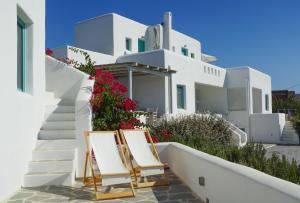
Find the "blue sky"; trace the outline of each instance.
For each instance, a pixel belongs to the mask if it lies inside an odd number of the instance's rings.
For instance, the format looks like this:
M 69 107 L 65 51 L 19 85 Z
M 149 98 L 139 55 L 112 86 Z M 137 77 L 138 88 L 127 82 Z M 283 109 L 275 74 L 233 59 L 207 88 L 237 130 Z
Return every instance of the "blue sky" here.
M 300 0 L 181 0 L 71 0 L 47 0 L 46 13 L 46 46 L 52 48 L 68 44 L 72 45 L 74 40 L 74 28 L 75 22 L 107 13 L 114 12 L 145 24 L 156 24 L 162 21 L 164 11 L 171 11 L 173 14 L 173 28 L 179 31 L 198 39 L 202 44 L 202 48 L 205 53 L 217 56 L 219 60 L 214 64 L 224 67 L 233 67 L 237 66 L 248 65 L 271 75 L 272 81 L 273 89 L 286 88 L 298 84 L 299 85 L 291 89 L 300 92 Z

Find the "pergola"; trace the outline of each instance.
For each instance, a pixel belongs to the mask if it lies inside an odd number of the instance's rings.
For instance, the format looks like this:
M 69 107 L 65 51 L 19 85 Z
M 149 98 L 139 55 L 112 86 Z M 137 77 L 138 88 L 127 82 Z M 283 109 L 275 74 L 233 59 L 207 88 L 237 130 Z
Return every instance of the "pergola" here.
M 171 74 L 176 73 L 176 71 L 171 69 L 172 68 L 166 68 L 150 65 L 143 64 L 135 62 L 127 62 L 123 63 L 117 63 L 109 64 L 95 65 L 95 68 L 98 69 L 107 70 L 111 72 L 116 78 L 121 77 L 128 77 L 128 82 L 129 86 L 128 88 L 129 92 L 129 96 L 132 100 L 133 96 L 133 82 L 132 78 L 135 76 L 156 75 L 162 77 L 164 77 L 165 87 L 165 113 L 171 113 L 171 99 L 169 98 L 172 98 L 171 91 Z

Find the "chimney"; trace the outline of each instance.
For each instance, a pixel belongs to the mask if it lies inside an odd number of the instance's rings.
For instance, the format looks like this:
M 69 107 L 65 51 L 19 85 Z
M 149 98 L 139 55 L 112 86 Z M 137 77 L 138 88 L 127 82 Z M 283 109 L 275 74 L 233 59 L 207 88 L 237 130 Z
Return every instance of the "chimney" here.
M 170 12 L 166 12 L 164 13 L 163 34 L 163 48 L 166 49 L 171 50 L 171 46 L 172 32 L 172 13 Z

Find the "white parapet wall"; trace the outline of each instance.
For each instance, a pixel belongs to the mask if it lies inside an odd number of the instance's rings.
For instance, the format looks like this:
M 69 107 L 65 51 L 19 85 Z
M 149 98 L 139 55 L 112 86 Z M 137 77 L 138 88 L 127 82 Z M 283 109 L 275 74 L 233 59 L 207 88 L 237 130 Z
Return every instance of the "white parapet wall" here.
M 199 196 L 205 201 L 207 200 L 214 203 L 251 203 L 255 202 L 260 203 L 300 203 L 300 186 L 292 183 L 266 174 L 251 168 L 241 165 L 233 163 L 211 155 L 202 152 L 178 143 L 159 143 L 157 146 L 162 161 L 168 163 L 172 171 Z M 205 182 L 202 187 L 199 183 L 199 178 L 204 177 Z
M 83 55 L 80 52 L 76 53 L 70 49 L 74 48 L 77 49 L 78 49 L 87 53 L 88 53 L 91 58 L 91 60 L 95 62 L 95 65 L 104 64 L 115 63 L 116 59 L 114 56 L 97 52 L 92 51 L 84 49 L 66 45 L 66 46 L 61 47 L 53 49 L 53 57 L 59 59 L 67 59 L 67 58 L 78 62 L 79 63 L 85 63 L 85 59 Z
M 280 144 L 281 143 L 280 138 L 282 134 L 285 123 L 285 114 L 277 113 L 271 113 L 269 114 L 251 114 L 250 117 L 250 130 L 251 134 L 250 141 L 275 144 L 276 143 Z

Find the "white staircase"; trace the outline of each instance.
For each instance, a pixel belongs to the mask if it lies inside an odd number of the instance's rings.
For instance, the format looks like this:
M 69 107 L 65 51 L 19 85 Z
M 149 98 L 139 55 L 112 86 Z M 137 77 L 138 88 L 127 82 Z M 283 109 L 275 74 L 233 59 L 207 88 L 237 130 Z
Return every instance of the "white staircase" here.
M 35 148 L 32 153 L 32 160 L 29 162 L 28 171 L 24 178 L 24 187 L 35 187 L 43 185 L 63 185 L 70 186 L 74 183 L 75 177 L 74 163 L 75 155 L 75 108 L 70 101 L 63 101 L 54 97 L 51 93 L 47 93 L 47 100 L 49 104 L 45 106 L 45 121 L 39 133 L 37 142 Z
M 293 126 L 293 123 L 289 121 L 286 121 L 282 134 L 282 137 L 281 135 L 280 140 L 285 144 L 299 144 L 299 138 L 297 133 Z

